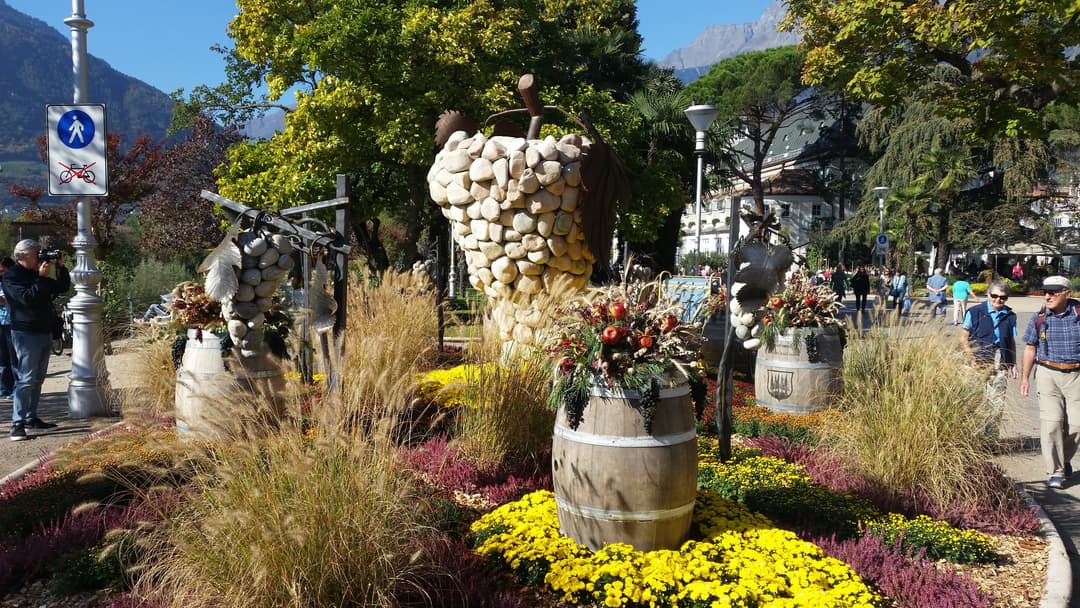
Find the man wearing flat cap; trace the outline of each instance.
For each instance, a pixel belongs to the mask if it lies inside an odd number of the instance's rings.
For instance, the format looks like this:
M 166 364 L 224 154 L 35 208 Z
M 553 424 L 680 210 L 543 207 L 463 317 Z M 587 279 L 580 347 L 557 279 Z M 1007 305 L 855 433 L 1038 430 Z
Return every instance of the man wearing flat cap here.
M 1049 476 L 1046 484 L 1053 488 L 1061 488 L 1065 479 L 1072 474 L 1071 459 L 1075 455 L 1080 434 L 1080 315 L 1078 309 L 1080 302 L 1071 298 L 1071 282 L 1065 276 L 1053 275 L 1043 280 L 1044 307 L 1033 316 L 1023 337 L 1025 347 L 1022 359 L 1020 394 L 1026 396 L 1030 393 L 1029 379 L 1034 368 L 1038 367 L 1035 379 L 1040 415 L 1040 437 L 1043 460 Z
M 71 287 L 70 275 L 60 260 L 46 261 L 40 259 L 41 245 L 33 239 L 23 239 L 17 243 L 14 250 L 16 265 L 4 274 L 0 283 L 10 311 L 13 343 L 18 359 L 13 405 L 11 441 L 28 440 L 27 429 L 44 430 L 55 428 L 56 424 L 43 421 L 38 417 L 37 410 L 51 352 L 52 342 L 52 330 L 55 319 L 53 300 Z

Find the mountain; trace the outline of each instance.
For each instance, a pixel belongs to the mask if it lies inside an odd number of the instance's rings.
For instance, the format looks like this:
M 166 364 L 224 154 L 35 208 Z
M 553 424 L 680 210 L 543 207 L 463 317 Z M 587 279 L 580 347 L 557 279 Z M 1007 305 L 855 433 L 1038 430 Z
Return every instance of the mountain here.
M 0 201 L 10 202 L 6 182 L 30 183 L 40 180 L 40 186 L 45 186 L 45 166 L 38 157 L 37 138 L 44 134 L 46 104 L 72 104 L 73 82 L 70 39 L 42 21 L 19 12 L 0 0 L 0 57 L 4 58 L 0 76 L 0 167 L 4 167 L 0 179 Z M 91 54 L 88 59 L 89 103 L 106 103 L 108 131 L 123 133 L 127 142 L 145 133 L 160 140 L 166 133 L 171 117 L 172 101 L 166 94 L 141 81 L 122 74 Z M 92 27 L 88 34 L 88 49 L 93 49 L 94 31 Z
M 777 32 L 776 27 L 785 14 L 785 8 L 781 0 L 777 0 L 768 6 L 760 18 L 755 23 L 714 25 L 708 27 L 686 47 L 672 52 L 658 62 L 661 66 L 674 68 L 676 76 L 684 82 L 689 82 L 706 73 L 711 66 L 720 60 L 738 55 L 744 52 L 797 44 L 799 40 L 796 34 L 788 32 Z

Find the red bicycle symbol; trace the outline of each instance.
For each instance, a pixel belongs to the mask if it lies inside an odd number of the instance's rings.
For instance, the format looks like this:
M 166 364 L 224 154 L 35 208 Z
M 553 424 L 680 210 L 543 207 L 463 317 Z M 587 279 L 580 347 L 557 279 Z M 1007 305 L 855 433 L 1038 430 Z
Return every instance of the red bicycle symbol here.
M 88 184 L 95 184 L 96 175 L 88 169 L 97 163 L 95 161 L 80 167 L 75 165 L 68 166 L 61 162 L 57 163 L 65 169 L 60 174 L 60 184 L 66 184 L 77 178 L 81 179 Z

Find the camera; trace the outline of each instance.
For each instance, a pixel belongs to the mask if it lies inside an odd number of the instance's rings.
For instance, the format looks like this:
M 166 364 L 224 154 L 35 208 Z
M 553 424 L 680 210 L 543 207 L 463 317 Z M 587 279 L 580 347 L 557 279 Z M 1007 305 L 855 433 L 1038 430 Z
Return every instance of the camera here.
M 38 257 L 40 261 L 46 261 L 50 262 L 55 261 L 62 257 L 63 253 L 61 250 L 55 249 L 51 249 L 47 250 L 43 249 L 39 253 Z

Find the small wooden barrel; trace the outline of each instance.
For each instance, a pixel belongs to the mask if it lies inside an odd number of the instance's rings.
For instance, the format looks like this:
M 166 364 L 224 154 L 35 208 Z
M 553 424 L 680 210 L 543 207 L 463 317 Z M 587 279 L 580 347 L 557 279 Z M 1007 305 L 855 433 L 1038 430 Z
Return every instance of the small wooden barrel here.
M 829 407 L 842 391 L 843 383 L 843 350 L 840 336 L 835 327 L 802 329 L 777 337 L 772 347 L 763 346 L 757 356 L 754 383 L 757 403 L 778 412 L 801 414 L 811 413 Z M 811 353 L 804 335 L 812 331 L 817 353 Z
M 704 368 L 710 374 L 717 374 L 722 357 L 728 328 L 728 317 L 724 315 L 717 315 L 708 319 L 703 326 L 702 332 L 703 340 L 701 350 L 701 357 Z M 741 340 L 736 338 L 733 349 L 730 355 L 732 369 L 741 373 L 751 380 L 755 370 L 756 350 L 747 350 L 741 346 Z
M 195 330 L 189 330 L 181 367 L 177 373 L 175 400 L 175 414 L 178 433 L 196 439 L 213 439 L 221 428 L 241 416 L 248 420 L 255 419 L 265 423 L 276 423 L 284 414 L 284 378 L 280 365 L 268 354 L 247 358 L 229 358 L 230 369 L 226 369 L 221 349 L 222 336 L 204 330 L 200 341 L 195 338 Z
M 688 385 L 661 389 L 651 432 L 646 432 L 641 414 L 632 407 L 638 397 L 637 393 L 593 387 L 582 421 L 575 430 L 569 427 L 564 407 L 560 407 L 555 424 L 553 442 L 553 482 L 561 533 L 594 550 L 615 542 L 627 543 L 642 551 L 678 548 L 688 535 L 696 496 L 697 455 L 695 421 Z

